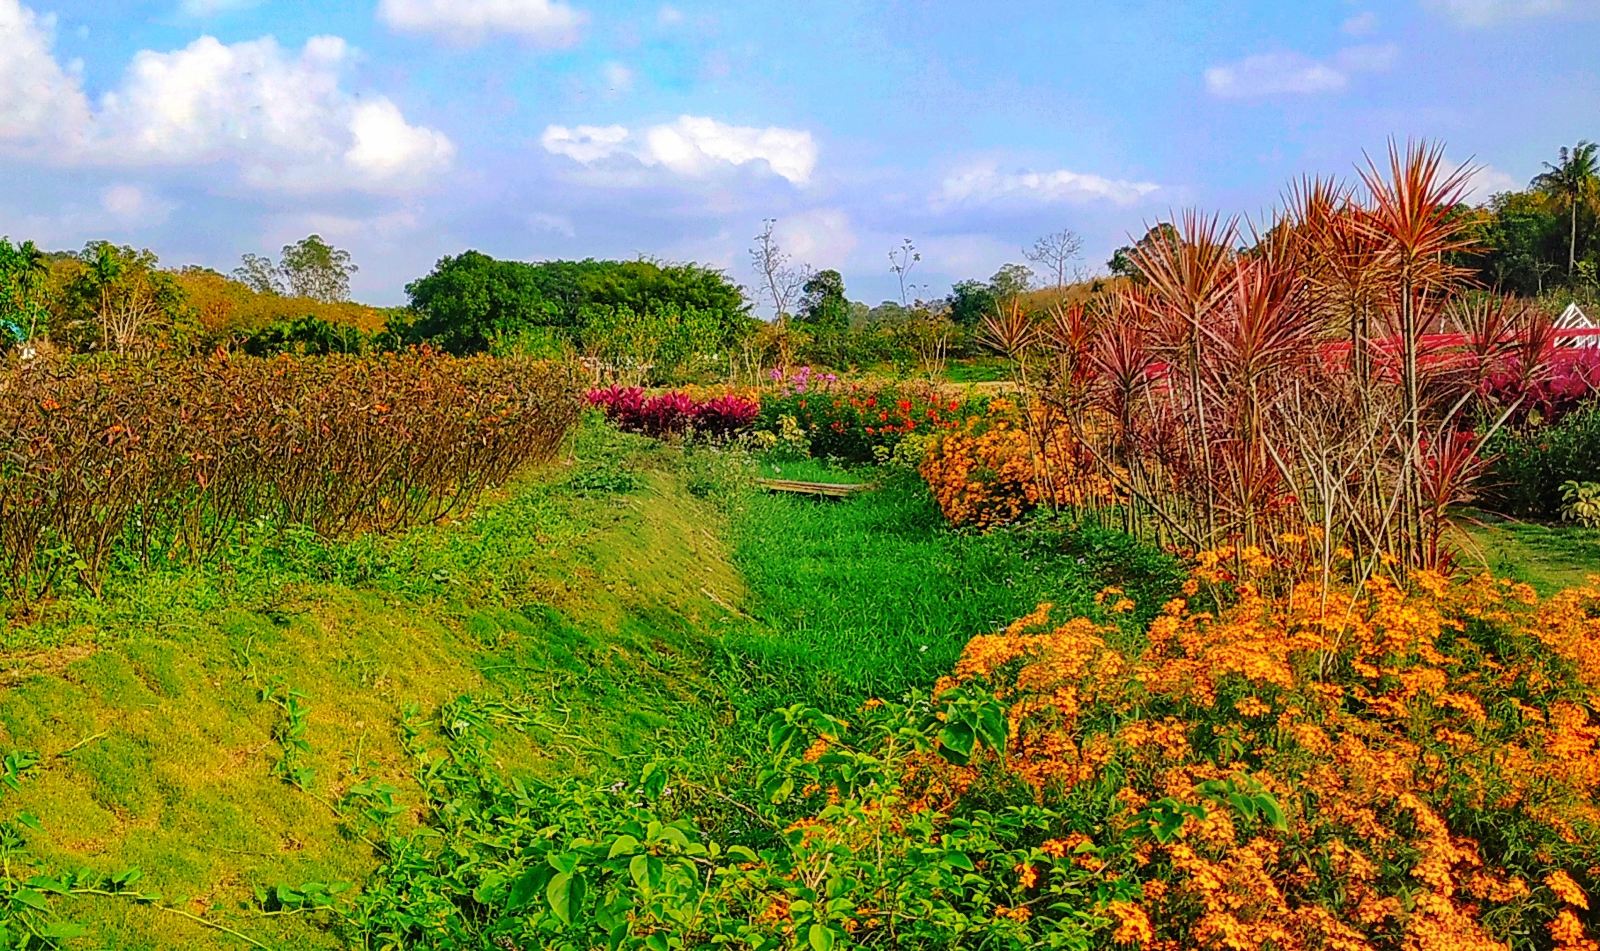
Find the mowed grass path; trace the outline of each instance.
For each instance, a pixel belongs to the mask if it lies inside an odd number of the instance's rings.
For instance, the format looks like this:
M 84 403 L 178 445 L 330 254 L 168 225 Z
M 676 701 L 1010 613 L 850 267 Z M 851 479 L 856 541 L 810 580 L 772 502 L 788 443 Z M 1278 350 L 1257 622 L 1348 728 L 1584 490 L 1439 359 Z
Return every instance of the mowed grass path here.
M 734 631 L 729 645 L 753 673 L 763 698 L 789 704 L 801 700 L 832 707 L 847 707 L 873 696 L 898 697 L 910 690 L 929 687 L 952 666 L 971 636 L 997 630 L 1047 600 L 1064 613 L 1094 614 L 1094 596 L 1107 585 L 1120 585 L 1151 610 L 1174 591 L 1178 576 L 1173 561 L 1143 549 L 1116 533 L 1038 525 L 979 534 L 952 531 L 937 512 L 924 486 L 913 475 L 846 472 L 807 462 L 778 464 L 779 475 L 809 481 L 876 481 L 874 490 L 841 501 L 780 493 L 742 496 L 732 518 L 735 563 L 751 592 L 752 611 L 762 623 L 758 632 Z

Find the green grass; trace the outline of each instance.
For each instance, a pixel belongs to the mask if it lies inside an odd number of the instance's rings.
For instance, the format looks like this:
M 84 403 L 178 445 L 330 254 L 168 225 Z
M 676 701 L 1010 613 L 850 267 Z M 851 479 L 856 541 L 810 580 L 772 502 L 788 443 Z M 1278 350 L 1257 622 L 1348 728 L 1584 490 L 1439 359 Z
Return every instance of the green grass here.
M 1565 524 L 1545 524 L 1507 519 L 1479 512 L 1467 512 L 1460 520 L 1463 530 L 1457 541 L 1458 556 L 1464 566 L 1481 570 L 1486 569 L 1499 576 L 1527 582 L 1544 595 L 1587 582 L 1591 576 L 1600 575 L 1600 530 Z
M 1011 366 L 1006 360 L 996 357 L 981 357 L 954 361 L 947 366 L 944 376 L 950 383 L 961 384 L 1002 382 L 1009 381 L 1011 377 Z
M 735 561 L 751 589 L 758 630 L 736 632 L 732 646 L 768 684 L 765 695 L 846 708 L 871 696 L 896 696 L 928 686 L 949 669 L 971 636 L 994 631 L 1046 600 L 1074 613 L 1094 613 L 1093 596 L 1109 583 L 1127 586 L 1153 607 L 1176 582 L 1175 566 L 1166 558 L 1136 549 L 1117 535 L 1039 526 L 980 534 L 955 533 L 944 524 L 921 483 L 905 475 L 885 477 L 877 490 L 840 501 L 785 494 L 748 497 L 737 507 L 733 520 Z M 799 478 L 827 481 L 863 480 L 862 474 L 828 470 L 813 462 Z
M 507 715 L 495 752 L 507 770 L 529 779 L 590 774 L 600 783 L 662 757 L 707 786 L 737 787 L 757 738 L 751 723 L 774 705 L 808 701 L 845 711 L 864 698 L 931 686 L 971 636 L 999 627 L 1045 598 L 1084 612 L 1103 583 L 1121 582 L 1156 604 L 1171 567 L 1104 536 L 1044 527 L 978 536 L 949 532 L 915 483 L 886 477 L 876 490 L 841 502 L 759 493 L 749 482 L 761 469 L 737 452 L 669 447 L 590 424 L 579 433 L 571 461 L 508 487 L 460 523 L 332 543 L 296 532 L 242 546 L 222 563 L 119 575 L 101 599 L 67 598 L 33 622 L 8 626 L 0 654 L 0 749 L 37 749 L 46 759 L 17 789 L 0 795 L 0 820 L 33 813 L 44 829 L 24 833 L 29 857 L 48 872 L 86 866 L 107 874 L 137 865 L 169 906 L 213 918 L 277 947 L 337 947 L 336 938 L 304 918 L 260 916 L 250 909 L 255 886 L 361 880 L 377 865 L 372 848 L 349 832 L 333 804 L 357 780 L 394 784 L 408 810 L 418 802 L 398 724 L 410 707 L 432 716 L 464 696 Z M 89 928 L 92 948 L 237 948 L 239 941 L 157 907 L 104 898 L 62 899 L 62 915 Z M 290 689 L 304 695 L 310 779 L 303 791 L 281 778 L 283 710 L 262 693 Z M 778 464 L 786 478 L 849 481 L 877 479 L 812 464 Z

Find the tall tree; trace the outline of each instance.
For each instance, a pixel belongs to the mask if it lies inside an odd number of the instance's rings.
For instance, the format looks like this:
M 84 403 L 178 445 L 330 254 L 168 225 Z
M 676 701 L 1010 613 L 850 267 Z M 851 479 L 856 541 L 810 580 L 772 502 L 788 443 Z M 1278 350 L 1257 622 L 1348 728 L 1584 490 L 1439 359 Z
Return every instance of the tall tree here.
M 247 253 L 242 256 L 241 265 L 232 271 L 234 279 L 259 293 L 280 296 L 284 295 L 285 287 L 282 271 L 268 256 Z
M 819 329 L 842 330 L 848 327 L 852 310 L 845 294 L 845 288 L 842 276 L 837 270 L 825 269 L 812 273 L 803 286 L 797 317 L 798 321 Z
M 126 352 L 146 348 L 156 343 L 161 335 L 176 332 L 184 317 L 186 303 L 182 292 L 170 274 L 159 269 L 157 257 L 151 252 L 99 241 L 88 243 L 79 257 L 83 264 L 68 287 L 69 309 L 80 343 L 106 351 Z
M 318 235 L 313 234 L 298 242 L 283 247 L 279 267 L 289 291 L 294 295 L 329 302 L 348 300 L 350 277 L 359 270 L 348 252 L 331 246 Z
M 791 314 L 791 308 L 807 279 L 807 269 L 803 266 L 797 268 L 792 264 L 790 255 L 783 251 L 775 234 L 776 218 L 763 219 L 763 229 L 754 239 L 750 252 L 752 263 L 762 282 L 762 290 L 773 306 L 775 320 L 782 324 Z
M 49 270 L 45 256 L 31 240 L 14 245 L 6 238 L 0 237 L 0 329 L 19 343 L 33 339 L 40 331 L 48 312 L 45 303 L 43 289 Z
M 1574 271 L 1578 241 L 1578 216 L 1581 207 L 1593 206 L 1600 195 L 1600 146 L 1588 141 L 1581 141 L 1571 149 L 1564 147 L 1560 148 L 1558 163 L 1544 163 L 1545 171 L 1533 179 L 1533 186 L 1567 205 L 1570 215 L 1568 270 L 1569 279 Z
M 1073 261 L 1079 258 L 1083 243 L 1082 237 L 1070 229 L 1065 228 L 1039 237 L 1029 249 L 1024 250 L 1025 258 L 1042 268 L 1046 275 L 1054 279 L 1055 287 L 1059 289 L 1066 285 L 1068 273 Z
M 1160 242 L 1164 244 L 1181 243 L 1181 238 L 1175 225 L 1169 222 L 1162 222 L 1150 228 L 1134 245 L 1118 247 L 1107 264 L 1112 275 L 1126 277 L 1142 283 L 1145 277 L 1135 262 L 1135 250 L 1146 252 Z
M 969 329 L 975 327 L 986 317 L 994 313 L 996 309 L 996 299 L 992 285 L 972 278 L 955 283 L 946 299 L 950 319 L 956 324 Z
M 1023 265 L 1013 263 L 1002 266 L 990 279 L 989 286 L 997 302 L 1010 301 L 1026 293 L 1032 288 L 1034 275 L 1031 269 Z

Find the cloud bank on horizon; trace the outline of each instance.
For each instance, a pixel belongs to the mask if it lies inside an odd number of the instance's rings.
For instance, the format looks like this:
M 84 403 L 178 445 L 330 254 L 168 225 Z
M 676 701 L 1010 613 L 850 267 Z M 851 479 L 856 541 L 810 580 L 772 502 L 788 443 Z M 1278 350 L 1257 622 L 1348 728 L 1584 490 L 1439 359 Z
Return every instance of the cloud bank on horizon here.
M 1477 197 L 1523 184 L 1560 145 L 1600 134 L 1592 104 L 1600 99 L 1600 0 L 1408 0 L 1403 5 L 1340 0 L 1290 9 L 1271 0 L 1229 0 L 1192 11 L 1153 5 L 1063 12 L 1045 0 L 937 7 L 901 0 L 871 8 L 841 0 L 788 8 L 721 2 L 659 4 L 592 0 L 391 0 L 325 6 L 309 0 L 152 0 L 113 12 L 94 0 L 0 0 L 0 155 L 11 187 L 0 191 L 0 233 L 67 248 L 99 236 L 154 248 L 167 263 L 230 268 L 242 252 L 265 252 L 314 230 L 351 249 L 362 266 L 357 296 L 388 304 L 438 257 L 472 247 L 515 258 L 653 255 L 726 267 L 741 280 L 750 238 L 768 216 L 797 260 L 843 271 L 852 296 L 872 302 L 892 296 L 887 251 L 909 236 L 924 254 L 920 282 L 934 296 L 959 279 L 988 276 L 1040 233 L 1069 226 L 1087 237 L 1086 268 L 1177 206 L 1260 214 L 1292 175 L 1343 172 L 1392 136 L 1444 139 L 1456 159 L 1475 161 Z

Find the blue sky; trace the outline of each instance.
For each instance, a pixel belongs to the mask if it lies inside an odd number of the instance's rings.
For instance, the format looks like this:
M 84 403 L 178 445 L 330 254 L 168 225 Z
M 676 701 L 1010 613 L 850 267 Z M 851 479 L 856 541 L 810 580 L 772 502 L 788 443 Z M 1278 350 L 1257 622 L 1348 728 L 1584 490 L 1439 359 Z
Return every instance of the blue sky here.
M 356 255 L 358 298 L 390 304 L 440 256 L 470 247 L 517 259 L 648 255 L 713 264 L 749 284 L 748 245 L 768 216 L 798 262 L 842 270 L 852 297 L 874 302 L 899 295 L 887 251 L 909 236 L 924 254 L 911 279 L 930 297 L 962 278 L 988 276 L 1040 233 L 1069 226 L 1085 238 L 1084 267 L 1100 268 L 1112 249 L 1176 207 L 1260 214 L 1299 173 L 1344 173 L 1393 136 L 1443 140 L 1452 159 L 1483 165 L 1473 185 L 1482 193 L 1523 185 L 1561 145 L 1600 137 L 1600 0 L 1389 0 L 1378 2 L 1008 2 L 610 3 L 599 0 L 0 0 L 0 232 L 60 249 L 102 237 L 153 248 L 167 264 L 199 263 L 228 271 L 244 251 L 264 253 L 315 230 Z

